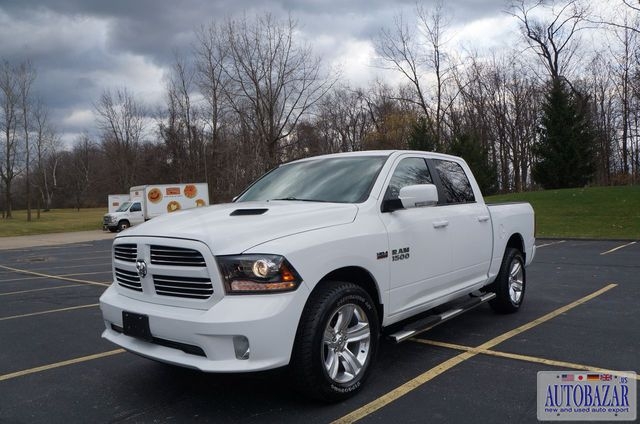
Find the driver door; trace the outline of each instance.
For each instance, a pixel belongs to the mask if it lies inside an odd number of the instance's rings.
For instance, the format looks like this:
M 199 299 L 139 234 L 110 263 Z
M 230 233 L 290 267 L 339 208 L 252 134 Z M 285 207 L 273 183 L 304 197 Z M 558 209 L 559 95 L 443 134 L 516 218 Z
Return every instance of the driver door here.
M 389 243 L 388 257 L 390 278 L 389 311 L 391 316 L 400 319 L 413 314 L 419 309 L 425 309 L 429 302 L 436 299 L 448 280 L 451 269 L 452 244 L 448 226 L 447 208 L 432 206 L 425 206 L 379 213 L 387 231 Z M 405 156 L 399 159 L 386 188 L 384 200 L 397 199 L 401 187 L 417 184 L 434 184 L 425 157 Z

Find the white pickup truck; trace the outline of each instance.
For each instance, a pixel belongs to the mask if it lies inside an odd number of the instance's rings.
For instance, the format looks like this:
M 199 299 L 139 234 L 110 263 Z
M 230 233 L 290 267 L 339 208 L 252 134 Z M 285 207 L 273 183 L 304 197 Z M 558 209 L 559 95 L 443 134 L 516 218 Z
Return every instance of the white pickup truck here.
M 527 202 L 487 206 L 465 160 L 448 155 L 413 151 L 371 151 L 313 157 L 281 165 L 251 185 L 234 202 L 165 215 L 123 232 L 113 242 L 113 284 L 99 298 L 106 328 L 103 337 L 132 352 L 151 359 L 210 372 L 248 372 L 288 366 L 293 382 L 310 396 L 335 402 L 357 393 L 372 368 L 381 333 L 399 342 L 487 301 L 498 313 L 516 312 L 522 305 L 526 287 L 525 268 L 534 258 L 534 212 Z

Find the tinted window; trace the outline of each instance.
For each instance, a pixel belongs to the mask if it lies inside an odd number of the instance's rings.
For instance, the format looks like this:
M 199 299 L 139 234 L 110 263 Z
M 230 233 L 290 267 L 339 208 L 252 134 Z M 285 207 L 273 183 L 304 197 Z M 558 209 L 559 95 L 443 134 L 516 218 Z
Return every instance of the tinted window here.
M 131 207 L 130 212 L 136 212 L 141 211 L 141 207 L 140 203 L 134 203 Z
M 448 204 L 475 202 L 475 198 L 469 181 L 463 169 L 458 163 L 442 160 L 433 160 L 437 171 L 440 178 L 445 197 L 444 201 Z
M 394 172 L 384 197 L 386 200 L 397 199 L 401 188 L 409 185 L 422 184 L 433 184 L 432 179 L 428 168 L 424 159 L 420 158 L 405 158 L 399 163 Z
M 348 203 L 358 203 L 366 200 L 380 170 L 386 161 L 388 156 L 353 156 L 355 157 L 323 158 L 310 160 L 283 165 L 264 176 L 249 188 L 237 200 L 238 202 L 276 200 L 297 200 Z

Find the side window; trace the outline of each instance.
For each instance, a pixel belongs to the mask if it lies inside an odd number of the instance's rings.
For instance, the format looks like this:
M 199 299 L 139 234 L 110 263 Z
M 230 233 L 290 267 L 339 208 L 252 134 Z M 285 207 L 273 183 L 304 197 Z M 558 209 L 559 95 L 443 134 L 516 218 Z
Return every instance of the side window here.
M 398 199 L 399 193 L 401 188 L 409 185 L 422 184 L 433 184 L 433 182 L 428 168 L 424 159 L 420 158 L 405 158 L 400 161 L 393 174 L 384 197 L 385 200 Z
M 130 211 L 131 212 L 137 212 L 141 211 L 141 204 L 139 203 L 135 203 L 131 206 Z
M 450 161 L 433 159 L 433 162 L 441 182 L 442 188 L 444 192 L 446 204 L 466 203 L 475 202 L 474 194 L 467 176 L 462 168 L 458 163 Z

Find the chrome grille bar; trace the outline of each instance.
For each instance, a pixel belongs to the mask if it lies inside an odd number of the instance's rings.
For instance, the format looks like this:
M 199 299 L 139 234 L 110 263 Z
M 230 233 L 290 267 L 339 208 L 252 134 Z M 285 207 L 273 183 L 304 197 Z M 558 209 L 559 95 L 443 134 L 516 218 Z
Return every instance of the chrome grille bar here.
M 135 262 L 137 255 L 137 244 L 120 244 L 114 246 L 114 258 L 120 260 L 130 262 Z

